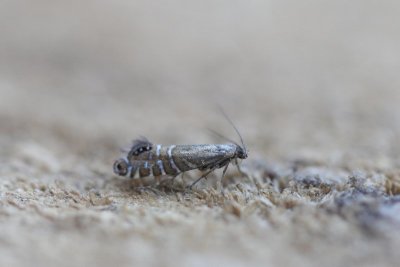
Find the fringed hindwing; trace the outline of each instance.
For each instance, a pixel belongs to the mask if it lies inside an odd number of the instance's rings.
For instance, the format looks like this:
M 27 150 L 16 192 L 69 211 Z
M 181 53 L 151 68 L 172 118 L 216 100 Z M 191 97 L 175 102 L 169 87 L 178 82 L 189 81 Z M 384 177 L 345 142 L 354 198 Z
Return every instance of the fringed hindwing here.
M 130 150 L 129 155 L 134 156 L 136 156 L 146 151 L 150 151 L 152 149 L 153 145 L 147 138 L 143 137 L 133 140 L 132 146 Z

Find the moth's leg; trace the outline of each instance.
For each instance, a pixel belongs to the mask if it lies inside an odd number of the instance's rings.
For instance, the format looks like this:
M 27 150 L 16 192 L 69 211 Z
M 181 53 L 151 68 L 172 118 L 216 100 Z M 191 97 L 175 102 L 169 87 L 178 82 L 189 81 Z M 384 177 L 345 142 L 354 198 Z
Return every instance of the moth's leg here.
M 174 179 L 180 174 L 182 173 L 179 173 L 175 175 L 168 179 L 166 179 L 163 181 L 162 181 L 161 185 L 166 188 L 170 190 L 174 190 L 178 191 L 180 189 L 175 188 L 174 185 Z
M 207 175 L 219 168 L 223 168 L 221 167 L 225 166 L 225 170 L 224 168 L 222 179 L 224 175 L 230 162 L 230 159 L 222 159 L 214 164 L 214 165 L 210 167 L 210 171 L 203 175 L 194 182 L 190 187 L 191 188 L 192 188 L 194 184 L 195 184 L 203 178 L 207 178 Z
M 244 172 L 241 170 L 237 157 L 235 160 L 235 165 L 236 165 L 239 172 L 241 174 L 247 177 L 248 175 Z
M 192 189 L 193 186 L 202 179 L 207 177 L 209 174 L 217 169 L 222 167 L 226 165 L 229 165 L 230 160 L 228 159 L 223 159 L 210 166 L 210 170 L 206 173 L 204 174 L 195 181 L 189 186 L 189 189 Z M 224 168 L 224 175 L 226 171 Z M 227 168 L 226 166 L 225 168 Z
M 228 162 L 223 170 L 221 180 L 222 183 L 224 177 L 229 165 L 229 162 Z
M 223 170 L 221 178 L 218 182 L 217 180 L 217 186 L 219 189 L 222 195 L 224 195 L 223 187 L 223 183 L 224 177 L 230 163 L 231 162 L 227 162 L 227 163 Z
M 191 184 L 188 188 L 191 190 L 193 186 L 197 183 L 202 179 L 207 177 L 210 173 L 214 171 L 217 167 L 214 167 L 211 169 L 196 180 Z
M 239 162 L 238 164 L 238 160 L 236 157 L 235 162 L 235 163 L 240 174 L 244 176 L 250 180 L 251 181 L 252 181 L 252 177 L 247 173 L 243 171 L 240 167 Z

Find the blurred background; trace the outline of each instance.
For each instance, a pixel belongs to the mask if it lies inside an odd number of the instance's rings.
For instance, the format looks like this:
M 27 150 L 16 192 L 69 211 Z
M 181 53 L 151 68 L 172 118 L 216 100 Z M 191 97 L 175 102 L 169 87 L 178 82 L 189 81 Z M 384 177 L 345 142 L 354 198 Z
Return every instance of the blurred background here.
M 353 265 L 394 266 L 398 263 L 399 198 L 400 188 L 400 74 L 400 1 L 250 0 L 177 0 L 155 1 L 133 0 L 96 1 L 0 0 L 0 229 L 0 261 L 2 266 L 133 266 L 184 266 L 193 265 L 266 266 L 349 266 Z M 217 107 L 222 107 L 239 129 L 250 151 L 244 166 L 261 166 L 262 190 L 239 178 L 242 188 L 230 182 L 223 195 L 211 185 L 193 193 L 161 192 L 154 188 L 145 190 L 131 186 L 130 181 L 113 176 L 112 163 L 133 139 L 143 134 L 156 143 L 173 144 L 223 142 L 205 130 L 211 128 L 237 141 L 237 136 Z M 298 171 L 291 162 L 304 163 L 305 168 Z
M 284 157 L 298 153 L 316 153 L 320 156 L 335 153 L 397 155 L 399 130 L 400 40 L 400 4 L 396 1 L 226 1 L 186 1 L 172 0 L 153 3 L 146 1 L 5 1 L 0 2 L 0 115 L 2 132 L 8 131 L 26 137 L 38 130 L 37 138 L 46 133 L 46 139 L 62 134 L 71 137 L 71 142 L 81 139 L 99 144 L 99 140 L 108 140 L 114 147 L 124 145 L 139 134 L 147 136 L 156 142 L 199 143 L 214 141 L 205 128 L 211 127 L 232 138 L 237 137 L 216 107 L 222 106 L 239 128 L 254 155 L 261 154 L 271 157 Z

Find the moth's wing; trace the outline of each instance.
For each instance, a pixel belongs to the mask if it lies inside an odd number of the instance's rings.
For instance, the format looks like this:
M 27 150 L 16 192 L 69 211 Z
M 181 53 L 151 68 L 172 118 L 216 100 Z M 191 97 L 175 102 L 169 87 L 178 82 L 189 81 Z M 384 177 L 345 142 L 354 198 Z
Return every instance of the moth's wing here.
M 134 150 L 141 147 L 152 146 L 152 144 L 148 139 L 144 137 L 141 137 L 132 141 L 132 148 L 130 149 Z
M 174 149 L 172 154 L 174 162 L 178 166 L 181 171 L 185 171 L 195 169 L 207 169 L 212 167 L 220 163 L 230 159 L 234 157 L 236 149 L 236 145 L 232 144 L 206 144 L 204 145 L 177 145 Z
M 131 148 L 128 156 L 136 156 L 144 152 L 149 151 L 152 149 L 153 145 L 148 139 L 144 137 L 140 137 L 140 138 L 133 140 Z

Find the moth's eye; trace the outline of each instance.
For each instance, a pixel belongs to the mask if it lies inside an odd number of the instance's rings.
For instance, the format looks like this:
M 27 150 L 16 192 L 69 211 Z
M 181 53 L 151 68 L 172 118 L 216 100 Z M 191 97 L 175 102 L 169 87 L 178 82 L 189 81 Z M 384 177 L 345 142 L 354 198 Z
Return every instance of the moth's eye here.
M 114 173 L 121 176 L 125 176 L 128 172 L 128 164 L 125 159 L 120 159 L 115 162 L 113 167 L 114 171 Z

